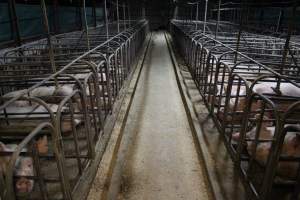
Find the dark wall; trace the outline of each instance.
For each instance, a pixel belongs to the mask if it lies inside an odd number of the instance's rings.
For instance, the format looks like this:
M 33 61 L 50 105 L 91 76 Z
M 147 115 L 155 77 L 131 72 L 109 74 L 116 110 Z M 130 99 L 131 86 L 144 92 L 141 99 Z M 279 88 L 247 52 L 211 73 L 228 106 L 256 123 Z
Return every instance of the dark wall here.
M 172 0 L 166 1 L 168 0 L 155 0 L 153 1 L 148 1 L 145 3 L 146 9 L 146 16 L 150 23 L 150 29 L 152 29 L 152 30 L 164 27 L 167 27 L 168 24 L 170 19 L 173 17 L 174 5 L 172 5 Z

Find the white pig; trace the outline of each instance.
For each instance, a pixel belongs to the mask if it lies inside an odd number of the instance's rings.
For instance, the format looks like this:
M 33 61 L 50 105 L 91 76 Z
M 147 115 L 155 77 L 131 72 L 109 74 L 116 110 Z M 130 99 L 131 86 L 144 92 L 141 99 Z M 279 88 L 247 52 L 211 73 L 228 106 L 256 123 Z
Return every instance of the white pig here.
M 285 137 L 281 153 L 283 155 L 296 157 L 300 157 L 300 132 L 288 132 Z M 279 162 L 277 166 L 277 174 L 284 178 L 295 178 L 297 173 L 298 166 L 299 166 L 297 162 Z M 270 150 L 271 150 L 271 142 L 261 142 L 257 144 L 255 160 L 259 163 L 264 166 L 266 165 Z M 259 132 L 259 140 L 270 140 L 274 137 L 275 127 L 273 126 L 269 126 L 272 125 L 268 122 L 263 122 L 261 126 L 261 130 Z M 247 151 L 251 157 L 253 152 L 255 145 L 253 141 L 247 141 Z M 256 133 L 257 127 L 254 127 L 252 130 L 246 133 L 246 139 L 254 139 Z M 233 140 L 239 140 L 240 134 L 239 132 L 232 135 Z

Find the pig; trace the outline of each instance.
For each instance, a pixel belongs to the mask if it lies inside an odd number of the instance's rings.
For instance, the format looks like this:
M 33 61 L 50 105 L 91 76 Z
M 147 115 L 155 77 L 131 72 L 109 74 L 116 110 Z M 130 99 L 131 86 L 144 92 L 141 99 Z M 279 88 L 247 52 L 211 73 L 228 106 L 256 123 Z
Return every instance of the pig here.
M 285 137 L 283 145 L 281 154 L 283 155 L 295 157 L 300 157 L 300 132 L 288 132 Z M 280 161 L 277 166 L 276 172 L 281 178 L 290 179 L 295 179 L 297 174 L 297 170 L 300 165 L 296 162 L 286 162 Z M 254 159 L 261 165 L 264 166 L 266 165 L 271 147 L 271 142 L 262 142 L 258 144 L 256 150 L 256 155 Z M 274 137 L 275 128 L 272 123 L 264 121 L 261 126 L 259 133 L 259 140 L 270 140 Z M 247 141 L 246 146 L 247 144 L 247 151 L 250 156 L 253 156 L 253 152 L 255 145 L 253 141 Z M 256 133 L 257 127 L 254 127 L 253 129 L 246 133 L 246 139 L 254 139 Z M 232 135 L 232 139 L 236 141 L 240 139 L 240 133 L 238 132 Z M 264 117 L 265 121 L 268 118 Z
M 6 108 L 6 112 L 8 116 L 7 118 L 25 118 L 29 119 L 32 118 L 37 119 L 36 124 L 40 123 L 39 119 L 37 118 L 42 118 L 49 117 L 49 115 L 47 111 L 44 107 L 39 105 L 36 103 L 32 102 L 32 104 L 27 106 L 19 107 L 13 106 L 15 105 L 10 105 Z M 70 133 L 72 131 L 72 127 L 71 120 L 69 119 L 65 119 L 60 123 L 62 123 L 61 128 L 62 126 L 61 132 L 64 134 Z M 82 123 L 82 120 L 80 116 L 76 115 L 73 117 L 75 117 L 74 121 L 75 127 Z M 26 121 L 20 122 L 15 126 L 19 125 L 26 126 L 36 126 L 30 121 Z M 57 112 L 58 106 L 57 104 L 48 104 L 48 105 L 53 112 Z M 1 114 L 3 118 L 4 111 L 0 109 L 0 120 L 1 118 Z M 63 112 L 68 112 L 67 108 L 63 106 Z M 79 112 L 78 108 L 75 105 L 75 112 Z M 11 115 L 9 114 L 14 114 L 16 113 L 19 115 Z
M 240 90 L 238 95 L 242 97 L 239 97 L 236 109 L 234 111 L 235 102 L 236 98 L 234 97 L 230 99 L 228 107 L 228 112 L 232 112 L 237 111 L 242 112 L 244 109 L 246 105 L 246 97 L 244 97 L 246 94 L 246 89 L 243 85 Z M 276 82 L 262 82 L 262 83 L 255 84 L 253 88 L 253 92 L 260 94 L 263 94 L 276 95 L 275 91 L 271 88 L 275 88 L 277 84 Z M 300 97 L 300 88 L 297 87 L 290 83 L 281 83 L 281 88 L 280 86 L 281 94 L 282 96 L 299 97 Z M 221 109 L 220 114 L 219 112 L 218 116 L 220 120 L 225 120 L 229 121 L 235 124 L 241 123 L 242 119 L 242 113 L 237 115 L 233 118 L 227 115 L 226 120 L 225 118 L 224 113 L 224 109 Z M 290 105 L 292 103 L 290 102 L 284 101 L 282 102 L 276 102 L 276 105 L 278 109 L 282 111 L 286 111 Z M 251 111 L 255 111 L 261 108 L 263 102 L 259 101 L 254 102 L 253 100 L 251 107 Z M 232 86 L 231 96 L 236 96 L 237 94 L 237 86 Z M 270 117 L 272 117 L 270 112 L 269 118 Z
M 99 84 L 99 91 L 102 91 L 103 88 L 100 82 L 102 82 L 106 82 L 107 78 L 106 80 L 106 74 L 104 73 L 98 73 Z M 74 74 L 74 77 L 80 80 L 83 79 L 85 79 L 88 75 L 89 74 L 85 74 L 81 73 L 83 74 L 79 73 L 81 74 Z M 89 88 L 86 88 L 86 93 L 89 97 L 89 95 L 93 95 L 94 91 L 93 92 L 94 88 L 93 83 L 90 85 L 92 90 L 92 94 L 90 94 L 90 92 Z
M 25 176 L 34 176 L 33 158 L 29 157 L 19 157 L 16 161 L 15 165 L 14 174 L 14 175 L 19 177 L 15 180 L 15 188 L 17 193 L 28 193 L 32 192 L 34 185 L 34 180 L 28 178 Z M 35 144 L 36 144 L 35 148 L 36 148 L 38 153 L 41 154 L 47 154 L 48 152 L 48 138 L 45 134 L 38 139 L 37 139 Z M 8 165 L 10 158 L 9 156 L 3 156 L 5 157 L 0 157 L 0 174 L 1 174 L 5 175 Z M 0 151 L 5 152 L 14 152 L 18 145 L 14 144 L 9 144 L 5 145 L 4 143 L 0 142 Z M 26 147 L 23 151 L 23 153 L 27 151 Z
M 73 89 L 71 85 L 64 85 L 57 88 L 54 86 L 50 86 L 48 87 L 44 86 L 38 87 L 29 92 L 29 96 L 34 97 L 43 98 L 45 99 L 47 103 L 58 103 L 65 97 L 69 95 L 73 92 Z M 4 99 L 9 99 L 17 96 L 27 91 L 25 90 L 19 90 L 11 92 L 10 92 L 4 95 L 3 96 Z M 28 96 L 28 94 L 25 94 L 25 96 Z
M 33 159 L 30 157 L 26 157 L 24 158 L 20 158 L 17 162 L 14 173 L 15 176 L 21 176 L 16 180 L 15 184 L 15 188 L 18 194 L 19 193 L 29 193 L 33 191 L 34 184 L 34 180 L 26 178 L 28 177 L 22 177 L 24 176 L 34 176 Z
M 281 83 L 280 86 L 281 95 L 284 96 L 296 97 L 300 97 L 300 88 L 290 83 Z M 276 94 L 272 88 L 276 88 L 277 84 L 276 82 L 266 82 L 257 84 L 253 87 L 253 91 L 260 94 Z

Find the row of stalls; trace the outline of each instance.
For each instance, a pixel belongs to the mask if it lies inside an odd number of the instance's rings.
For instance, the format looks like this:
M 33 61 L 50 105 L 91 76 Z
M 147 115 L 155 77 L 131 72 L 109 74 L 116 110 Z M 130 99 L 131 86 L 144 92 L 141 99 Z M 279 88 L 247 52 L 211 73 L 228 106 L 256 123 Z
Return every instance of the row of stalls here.
M 134 64 L 148 32 L 148 22 L 144 20 L 113 21 L 102 26 L 52 36 L 14 48 L 5 49 L 1 51 L 0 64 L 0 199 L 46 199 L 51 200 L 74 199 L 74 193 L 83 174 L 90 168 L 90 164 L 97 155 L 102 152 L 96 152 L 94 147 L 99 146 L 104 150 L 108 139 L 103 137 L 105 125 L 114 108 L 115 104 L 126 81 L 134 69 Z
M 300 55 L 300 45 L 292 39 L 287 40 L 283 38 L 275 37 L 271 35 L 249 32 L 245 30 L 241 31 L 240 26 L 225 22 L 197 21 L 192 21 L 173 19 L 170 25 L 170 29 L 176 44 L 188 67 L 206 106 L 216 125 L 235 166 L 245 186 L 248 199 L 284 199 L 283 196 L 288 199 L 299 199 L 300 175 L 299 161 L 300 157 L 300 77 L 299 59 Z

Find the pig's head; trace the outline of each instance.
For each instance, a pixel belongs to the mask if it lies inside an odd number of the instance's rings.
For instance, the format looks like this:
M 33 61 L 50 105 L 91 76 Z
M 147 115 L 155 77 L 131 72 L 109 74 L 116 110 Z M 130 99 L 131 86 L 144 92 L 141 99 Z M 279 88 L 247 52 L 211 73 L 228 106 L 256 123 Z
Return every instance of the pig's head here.
M 259 134 L 259 139 L 269 139 L 271 137 L 270 132 L 271 131 L 267 130 L 267 127 L 271 127 L 272 126 L 272 122 L 268 121 L 270 119 L 266 116 L 263 116 L 263 120 L 261 126 L 261 130 Z M 256 128 L 258 127 L 254 127 L 254 128 L 246 133 L 246 138 L 248 139 L 252 139 L 254 138 L 256 133 Z M 237 133 L 232 134 L 232 139 L 236 141 L 238 141 L 240 138 L 240 132 L 235 132 Z M 260 121 L 261 116 L 260 114 L 256 114 L 255 117 L 256 122 L 256 126 L 257 126 L 259 121 Z
M 18 176 L 20 176 L 16 179 L 15 184 L 16 192 L 19 193 L 30 193 L 33 189 L 34 183 L 35 182 L 27 177 L 28 176 L 32 176 L 34 175 L 33 162 L 32 158 L 27 157 L 25 158 L 21 157 L 23 158 L 19 158 L 17 165 L 15 169 L 15 175 Z
M 292 157 L 300 157 L 300 132 L 298 131 L 294 132 L 288 132 L 285 137 L 281 153 L 282 154 Z M 286 178 L 293 179 L 297 177 L 297 173 L 299 165 L 299 162 L 297 161 L 293 162 L 279 162 L 277 168 L 277 172 L 281 177 Z
M 27 194 L 31 192 L 33 190 L 34 182 L 34 181 L 24 177 L 22 177 L 16 180 L 16 192 L 19 193 Z

